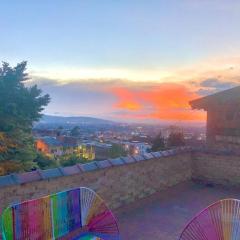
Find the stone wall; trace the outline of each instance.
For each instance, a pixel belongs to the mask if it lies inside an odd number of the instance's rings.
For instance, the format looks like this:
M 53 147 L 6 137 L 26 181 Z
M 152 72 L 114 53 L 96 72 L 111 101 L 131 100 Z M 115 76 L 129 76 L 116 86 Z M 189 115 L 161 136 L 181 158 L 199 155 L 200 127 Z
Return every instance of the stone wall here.
M 80 165 L 76 165 L 72 167 L 54 169 L 43 171 L 39 171 L 23 174 L 0 177 L 0 215 L 3 208 L 10 204 L 38 197 L 72 188 L 83 186 L 91 188 L 101 195 L 106 201 L 110 208 L 115 209 L 125 204 L 147 196 L 177 184 L 191 179 L 191 154 L 187 149 L 151 153 L 143 156 L 139 155 L 138 156 L 114 159 Z
M 201 181 L 202 182 L 214 184 L 218 184 L 230 186 L 239 186 L 240 182 L 240 157 L 239 155 L 226 152 L 197 151 L 192 153 L 192 176 L 193 180 Z

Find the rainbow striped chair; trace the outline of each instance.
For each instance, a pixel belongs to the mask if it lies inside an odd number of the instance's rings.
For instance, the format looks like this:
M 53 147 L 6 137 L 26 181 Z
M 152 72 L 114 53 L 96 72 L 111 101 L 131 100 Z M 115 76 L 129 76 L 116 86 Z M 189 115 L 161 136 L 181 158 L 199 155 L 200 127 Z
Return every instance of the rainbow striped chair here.
M 87 188 L 78 188 L 62 192 L 61 192 L 37 199 L 24 202 L 11 206 L 4 210 L 2 217 L 2 231 L 4 240 L 49 240 L 53 239 L 64 240 L 106 240 L 120 240 L 117 222 L 111 211 L 107 207 L 102 199 L 93 191 Z
M 180 237 L 180 240 L 240 240 L 240 200 L 232 199 L 226 199 L 217 202 L 211 205 L 198 214 L 197 216 L 193 218 L 183 231 Z

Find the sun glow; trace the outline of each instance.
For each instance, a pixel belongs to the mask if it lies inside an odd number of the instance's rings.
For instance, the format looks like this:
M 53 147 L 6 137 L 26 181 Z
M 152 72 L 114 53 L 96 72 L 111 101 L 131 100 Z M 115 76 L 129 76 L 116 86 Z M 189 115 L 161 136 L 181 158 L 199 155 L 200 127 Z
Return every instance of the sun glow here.
M 38 70 L 32 71 L 32 75 L 51 79 L 55 79 L 61 82 L 69 82 L 75 80 L 85 81 L 93 79 L 101 81 L 103 80 L 111 80 L 126 79 L 131 81 L 144 82 L 149 81 L 162 82 L 166 78 L 171 76 L 171 73 L 167 71 L 158 69 L 135 69 L 113 68 L 84 68 L 62 67 L 56 68 L 52 67 L 54 68 L 46 69 L 43 71 Z

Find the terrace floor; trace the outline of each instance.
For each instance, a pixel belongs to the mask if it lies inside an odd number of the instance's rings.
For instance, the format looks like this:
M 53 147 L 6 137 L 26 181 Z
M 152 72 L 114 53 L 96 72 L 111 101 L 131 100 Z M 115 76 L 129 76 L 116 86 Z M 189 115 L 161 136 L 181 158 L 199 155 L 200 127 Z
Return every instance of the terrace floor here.
M 217 186 L 212 187 L 190 182 L 177 185 L 164 191 L 159 192 L 145 199 L 142 199 L 136 203 L 130 204 L 118 210 L 116 214 L 119 224 L 121 236 L 122 240 L 148 240 L 152 239 L 159 240 L 177 240 L 180 235 L 181 231 L 190 219 L 198 212 L 212 203 L 218 200 L 226 198 L 240 198 L 240 188 L 228 188 Z

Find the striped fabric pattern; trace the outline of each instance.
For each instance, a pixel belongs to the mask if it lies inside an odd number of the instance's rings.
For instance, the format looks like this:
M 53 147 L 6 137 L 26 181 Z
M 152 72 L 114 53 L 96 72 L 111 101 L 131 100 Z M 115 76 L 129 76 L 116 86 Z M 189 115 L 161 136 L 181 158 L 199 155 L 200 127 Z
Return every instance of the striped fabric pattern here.
M 207 208 L 201 212 L 186 226 L 181 235 L 180 240 L 240 240 L 240 200 L 232 199 L 225 199 L 215 203 Z
M 49 240 L 53 239 L 64 240 L 75 240 L 79 239 L 84 240 L 120 240 L 117 222 L 111 211 L 107 207 L 103 200 L 94 192 L 87 188 L 76 188 L 41 198 L 24 202 L 19 204 L 12 205 L 5 210 L 2 216 L 2 224 L 3 240 Z

